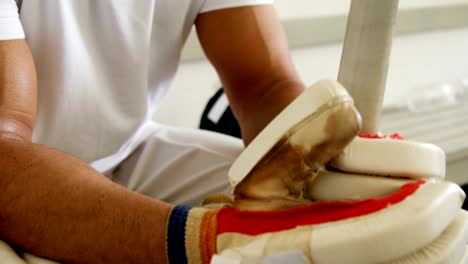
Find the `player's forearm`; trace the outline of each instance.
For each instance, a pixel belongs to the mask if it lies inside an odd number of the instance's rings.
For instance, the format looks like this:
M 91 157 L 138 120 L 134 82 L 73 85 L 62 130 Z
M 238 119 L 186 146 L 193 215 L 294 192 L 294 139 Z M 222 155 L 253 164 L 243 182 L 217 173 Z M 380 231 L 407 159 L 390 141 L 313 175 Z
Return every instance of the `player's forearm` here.
M 30 141 L 35 121 L 36 115 L 37 88 L 36 73 L 32 57 L 29 48 L 24 40 L 11 40 L 7 41 L 0 41 L 0 134 L 7 133 Z
M 44 257 L 58 260 L 67 263 L 165 263 L 165 246 L 166 219 L 170 209 L 169 205 L 129 191 L 113 183 L 80 161 L 60 152 L 14 138 L 2 137 L 0 141 L 0 237 L 28 251 Z
M 129 191 L 113 183 L 80 161 L 66 154 L 31 143 L 31 137 L 36 116 L 36 75 L 32 57 L 24 40 L 0 41 L 0 238 L 15 244 L 29 252 L 68 263 L 165 263 L 165 226 L 169 205 Z
M 223 83 L 233 111 L 240 124 L 243 140 L 247 144 L 287 105 L 303 91 L 303 85 L 296 72 L 291 60 L 286 38 L 279 19 L 272 6 L 253 6 L 227 9 L 204 13 L 198 17 L 196 23 L 198 36 L 207 56 L 215 67 Z

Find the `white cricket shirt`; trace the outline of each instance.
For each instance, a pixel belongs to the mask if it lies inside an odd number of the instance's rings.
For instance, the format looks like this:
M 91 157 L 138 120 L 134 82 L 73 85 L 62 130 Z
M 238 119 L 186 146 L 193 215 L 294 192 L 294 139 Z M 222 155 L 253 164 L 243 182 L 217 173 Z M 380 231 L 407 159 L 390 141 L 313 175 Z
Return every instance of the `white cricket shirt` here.
M 38 74 L 38 115 L 33 137 L 35 142 L 66 152 L 88 163 L 101 173 L 113 167 L 125 158 L 143 141 L 159 127 L 151 120 L 151 115 L 171 86 L 179 61 L 181 50 L 198 14 L 219 9 L 245 5 L 271 4 L 274 0 L 60 0 L 23 0 L 19 17 L 16 0 L 0 0 L 0 40 L 20 39 L 25 37 L 32 51 Z

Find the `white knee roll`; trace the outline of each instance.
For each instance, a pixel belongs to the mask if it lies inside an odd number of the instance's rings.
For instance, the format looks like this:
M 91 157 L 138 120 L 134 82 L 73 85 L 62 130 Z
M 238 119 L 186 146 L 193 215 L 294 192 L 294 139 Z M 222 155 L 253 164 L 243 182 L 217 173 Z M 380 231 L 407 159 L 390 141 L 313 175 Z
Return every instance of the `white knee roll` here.
M 309 181 L 307 185 L 307 191 L 310 199 L 317 201 L 347 201 L 364 199 L 388 195 L 396 191 L 406 183 L 410 182 L 412 180 L 398 178 L 394 178 L 371 175 L 363 175 L 330 171 L 321 171 L 314 181 Z
M 437 146 L 430 144 L 400 140 L 381 138 L 380 139 L 356 137 L 344 150 L 344 152 L 330 162 L 330 166 L 341 171 L 352 173 L 398 177 L 421 178 L 445 178 L 445 153 Z

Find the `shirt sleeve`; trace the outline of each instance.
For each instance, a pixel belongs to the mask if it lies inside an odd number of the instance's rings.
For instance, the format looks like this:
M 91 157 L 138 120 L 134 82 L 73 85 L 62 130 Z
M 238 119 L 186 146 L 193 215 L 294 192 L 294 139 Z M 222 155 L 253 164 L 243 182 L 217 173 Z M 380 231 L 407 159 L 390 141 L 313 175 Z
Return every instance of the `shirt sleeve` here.
M 227 8 L 252 5 L 262 5 L 273 4 L 274 0 L 205 0 L 200 12 L 201 13 L 217 10 Z
M 25 38 L 24 32 L 19 17 L 17 4 L 15 0 L 0 0 L 0 40 L 23 39 Z

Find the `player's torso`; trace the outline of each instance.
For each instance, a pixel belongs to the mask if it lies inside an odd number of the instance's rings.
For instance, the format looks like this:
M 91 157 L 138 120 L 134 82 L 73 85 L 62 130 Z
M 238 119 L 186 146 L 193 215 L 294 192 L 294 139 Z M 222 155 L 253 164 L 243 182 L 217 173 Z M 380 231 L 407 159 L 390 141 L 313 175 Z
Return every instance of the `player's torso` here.
M 166 92 L 176 71 L 182 46 L 191 29 L 204 0 L 23 0 L 20 15 L 27 41 L 32 51 L 38 74 L 38 117 L 34 135 L 34 141 L 65 151 L 90 162 L 115 152 L 136 130 L 149 115 L 150 111 Z

